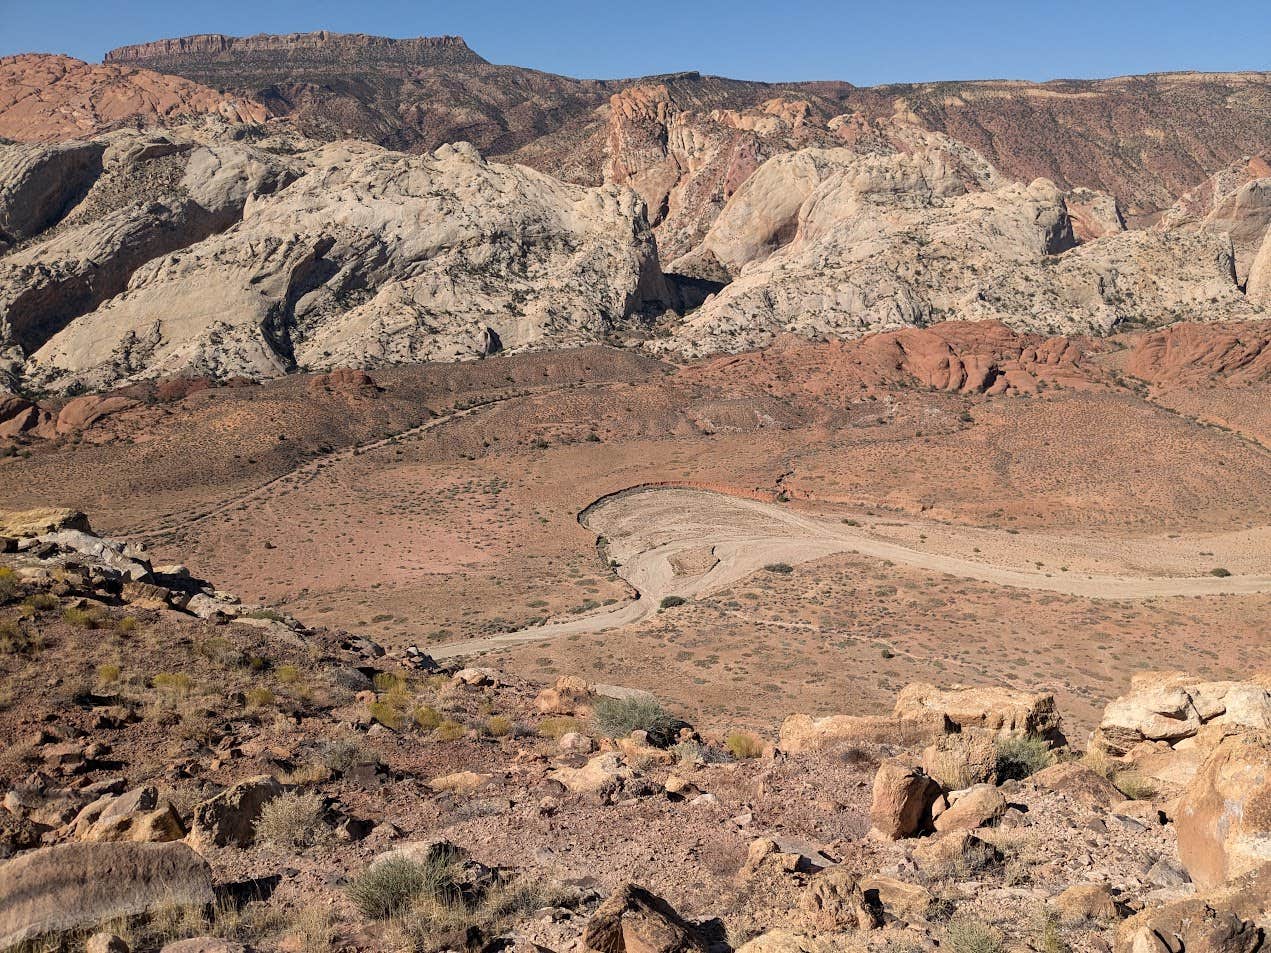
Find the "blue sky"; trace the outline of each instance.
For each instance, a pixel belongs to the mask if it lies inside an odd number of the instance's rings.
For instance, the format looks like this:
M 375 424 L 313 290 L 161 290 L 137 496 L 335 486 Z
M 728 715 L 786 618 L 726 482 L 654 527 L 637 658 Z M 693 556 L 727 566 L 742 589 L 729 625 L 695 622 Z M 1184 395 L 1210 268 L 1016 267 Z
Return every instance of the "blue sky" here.
M 521 0 L 515 2 L 304 0 L 174 0 L 0 0 L 0 55 L 27 51 L 60 52 L 95 61 L 110 47 L 138 41 L 203 32 L 241 34 L 325 29 L 402 36 L 458 33 L 489 60 L 584 77 L 622 77 L 688 69 L 740 78 L 768 80 L 843 79 L 859 84 L 947 79 L 1093 77 L 1178 69 L 1227 70 L 1271 68 L 1271 0 L 1229 0 L 1223 3 L 1062 0 L 1048 3 L 983 0 L 836 2 L 821 0 L 763 3 L 746 0 L 644 0 L 616 3 L 611 0 Z

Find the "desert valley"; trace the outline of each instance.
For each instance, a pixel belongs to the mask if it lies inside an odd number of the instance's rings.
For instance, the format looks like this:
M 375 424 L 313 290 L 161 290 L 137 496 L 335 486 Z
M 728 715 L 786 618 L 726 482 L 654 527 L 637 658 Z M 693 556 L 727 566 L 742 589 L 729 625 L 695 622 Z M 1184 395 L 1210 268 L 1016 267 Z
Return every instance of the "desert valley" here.
M 459 38 L 307 34 L 166 39 L 112 50 L 100 64 L 35 52 L 0 58 L 0 910 L 0 948 L 100 953 L 391 950 L 545 953 L 1259 953 L 1271 937 L 1271 73 L 1165 73 L 1100 80 L 954 82 L 865 87 L 843 82 L 763 83 L 692 74 L 587 81 L 488 62 Z

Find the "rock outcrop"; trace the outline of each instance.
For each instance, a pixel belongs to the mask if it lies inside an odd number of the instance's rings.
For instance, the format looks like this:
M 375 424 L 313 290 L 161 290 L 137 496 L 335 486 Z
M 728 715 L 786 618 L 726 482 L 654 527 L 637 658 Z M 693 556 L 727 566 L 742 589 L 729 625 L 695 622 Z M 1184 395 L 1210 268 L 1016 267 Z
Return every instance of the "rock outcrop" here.
M 307 155 L 308 172 L 276 195 L 256 196 L 235 228 L 135 270 L 124 293 L 66 326 L 34 354 L 30 378 L 58 388 L 76 382 L 98 387 L 121 380 L 182 373 L 266 377 L 294 369 L 477 357 L 489 352 L 492 335 L 505 347 L 568 346 L 600 339 L 666 307 L 667 293 L 640 201 L 629 189 L 583 189 L 522 168 L 487 163 L 469 146 L 445 147 L 432 156 L 411 157 L 346 142 Z
M 264 106 L 245 97 L 225 94 L 183 78 L 118 64 L 91 64 L 62 55 L 23 54 L 0 58 L 0 136 L 16 141 L 39 142 L 87 136 L 129 123 L 173 123 L 192 118 L 210 116 L 238 123 L 261 123 L 269 114 Z
M 1230 879 L 1271 864 L 1271 728 L 1258 731 L 1244 731 L 1223 738 L 1214 748 L 1181 797 L 1176 813 L 1180 858 L 1193 880 L 1202 888 L 1216 886 Z

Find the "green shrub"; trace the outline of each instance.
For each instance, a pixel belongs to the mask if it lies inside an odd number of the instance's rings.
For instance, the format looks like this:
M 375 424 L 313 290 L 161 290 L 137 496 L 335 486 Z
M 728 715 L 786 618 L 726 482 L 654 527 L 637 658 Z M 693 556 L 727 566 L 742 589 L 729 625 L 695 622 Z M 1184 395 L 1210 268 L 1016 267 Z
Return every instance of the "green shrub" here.
M 600 697 L 593 708 L 593 716 L 598 730 L 607 737 L 614 738 L 624 737 L 637 730 L 646 731 L 655 744 L 669 744 L 676 722 L 657 699 L 643 696 L 635 696 L 627 698 Z
M 243 614 L 247 618 L 277 622 L 284 622 L 284 616 L 277 611 L 269 608 L 257 608 Z
M 1230 571 L 1222 567 L 1216 567 L 1210 570 L 1210 575 L 1217 577 L 1228 577 L 1232 575 Z
M 1045 739 L 1034 736 L 1012 736 L 998 740 L 996 747 L 996 771 L 1000 781 L 1012 779 L 1023 780 L 1053 763 L 1054 757 Z
M 297 683 L 301 677 L 300 669 L 297 666 L 289 664 L 285 664 L 278 667 L 274 674 L 280 683 L 289 685 Z
M 671 595 L 663 598 L 660 603 L 660 608 L 664 610 L 677 607 L 686 604 L 687 600 L 680 596 Z
M 392 672 L 377 672 L 373 678 L 373 684 L 376 690 L 381 693 L 402 692 L 406 690 L 406 681 L 400 674 Z
M 764 746 L 762 740 L 753 733 L 744 731 L 733 731 L 726 736 L 725 745 L 734 758 L 741 760 L 757 758 L 762 754 Z
M 76 627 L 91 630 L 99 628 L 103 620 L 102 611 L 93 609 L 85 610 L 69 607 L 63 611 L 63 619 L 69 624 Z
M 514 726 L 512 720 L 504 716 L 500 716 L 496 715 L 489 718 L 483 727 L 483 732 L 490 737 L 504 737 L 512 733 Z
M 58 598 L 50 593 L 42 593 L 31 594 L 23 603 L 35 611 L 48 611 L 56 608 L 59 604 Z
M 441 741 L 457 741 L 467 736 L 467 728 L 462 724 L 452 719 L 447 718 L 435 729 L 433 737 Z
M 789 574 L 793 572 L 793 567 L 785 563 L 775 563 L 764 566 L 765 571 L 776 574 Z
M 249 707 L 256 708 L 261 708 L 273 705 L 275 701 L 275 697 L 272 691 L 266 687 L 262 686 L 250 688 L 245 694 L 246 701 Z
M 578 719 L 567 716 L 561 717 L 546 717 L 538 725 L 538 734 L 542 737 L 557 739 L 568 732 L 576 732 L 581 730 L 581 724 Z
M 16 598 L 20 590 L 17 575 L 11 567 L 0 567 L 0 603 L 8 602 Z
M 1157 796 L 1158 790 L 1155 784 L 1150 780 L 1132 771 L 1123 771 L 1115 775 L 1112 781 L 1113 785 L 1124 795 L 1131 800 L 1151 800 Z
M 0 654 L 29 654 L 40 647 L 39 641 L 17 622 L 12 620 L 2 620 L 0 624 Z
M 316 792 L 301 793 L 295 792 L 286 792 L 265 803 L 255 824 L 256 837 L 260 841 L 282 847 L 303 848 L 325 840 L 330 831 L 324 820 L 324 805 L 322 796 Z
M 454 853 L 438 849 L 427 860 L 417 861 L 402 857 L 390 858 L 375 864 L 356 879 L 349 889 L 350 897 L 361 913 L 368 918 L 384 919 L 405 914 L 417 900 L 428 899 L 445 903 L 457 894 L 454 876 Z
M 376 701 L 368 704 L 368 712 L 373 720 L 392 730 L 400 730 L 405 724 L 405 716 L 397 707 L 386 701 Z
M 430 706 L 417 706 L 412 713 L 412 720 L 418 728 L 429 731 L 437 729 L 444 721 L 443 716 L 435 709 Z
M 187 673 L 179 672 L 177 673 L 160 673 L 153 676 L 151 683 L 154 688 L 169 694 L 181 696 L 189 694 L 194 684 L 193 680 Z
M 104 663 L 97 666 L 96 672 L 98 680 L 101 684 L 107 685 L 118 681 L 121 674 L 121 665 L 110 663 Z

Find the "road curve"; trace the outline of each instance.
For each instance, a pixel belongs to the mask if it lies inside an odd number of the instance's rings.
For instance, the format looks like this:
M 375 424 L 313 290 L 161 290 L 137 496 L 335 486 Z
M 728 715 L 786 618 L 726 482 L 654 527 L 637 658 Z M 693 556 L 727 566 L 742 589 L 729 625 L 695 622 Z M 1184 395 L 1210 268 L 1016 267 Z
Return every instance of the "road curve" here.
M 1271 592 L 1270 575 L 1201 575 L 1151 576 L 1111 573 L 1049 573 L 1024 566 L 1006 566 L 912 548 L 859 528 L 794 511 L 787 507 L 701 490 L 650 487 L 607 497 L 584 510 L 580 521 L 607 540 L 609 554 L 618 564 L 617 573 L 635 589 L 639 597 L 615 608 L 493 636 L 451 643 L 429 650 L 435 658 L 444 659 L 568 635 L 596 633 L 636 623 L 656 612 L 664 596 L 698 597 L 718 591 L 766 566 L 777 562 L 795 565 L 836 553 L 851 552 L 934 573 L 945 574 L 1002 586 L 1055 592 L 1092 599 L 1126 600 Z M 674 557 L 706 550 L 713 554 L 714 564 L 704 571 L 677 574 Z

